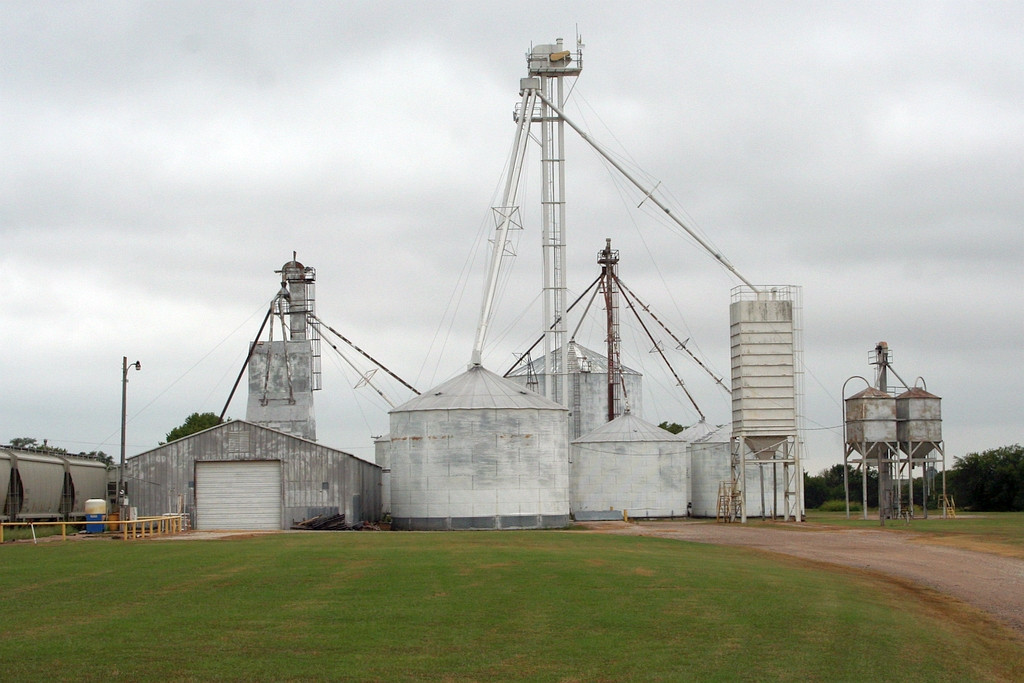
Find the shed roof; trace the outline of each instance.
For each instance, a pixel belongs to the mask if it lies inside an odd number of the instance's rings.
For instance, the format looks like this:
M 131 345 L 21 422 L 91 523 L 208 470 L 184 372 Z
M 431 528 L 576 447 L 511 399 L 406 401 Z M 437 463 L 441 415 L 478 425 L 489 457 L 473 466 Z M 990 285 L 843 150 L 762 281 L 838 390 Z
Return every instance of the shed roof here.
M 174 445 L 194 439 L 202 435 L 221 430 L 229 429 L 236 430 L 242 425 L 246 429 L 267 431 L 277 436 L 298 442 L 302 442 L 321 449 L 361 460 L 364 460 L 348 452 L 339 450 L 299 436 L 249 421 L 241 419 L 237 420 L 227 420 L 217 425 L 186 436 L 171 442 L 159 445 L 155 448 L 128 457 L 128 460 L 160 451 Z

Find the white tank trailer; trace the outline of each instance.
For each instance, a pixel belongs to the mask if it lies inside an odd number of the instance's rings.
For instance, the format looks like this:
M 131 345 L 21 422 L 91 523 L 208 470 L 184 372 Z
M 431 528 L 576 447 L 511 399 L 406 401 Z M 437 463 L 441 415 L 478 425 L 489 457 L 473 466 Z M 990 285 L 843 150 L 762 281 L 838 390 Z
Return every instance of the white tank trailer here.
M 107 498 L 109 482 L 116 480 L 115 470 L 109 470 L 105 464 L 94 459 L 15 449 L 0 449 L 0 489 L 4 494 L 0 517 L 6 521 L 41 519 L 84 519 L 86 500 L 93 498 Z
M 559 528 L 569 524 L 567 409 L 478 365 L 473 366 L 464 373 L 390 411 L 391 512 L 393 528 L 407 530 L 437 530 Z
M 575 520 L 621 520 L 625 518 L 658 518 L 686 516 L 689 500 L 689 459 L 686 440 L 627 412 L 572 442 L 570 453 L 570 507 Z

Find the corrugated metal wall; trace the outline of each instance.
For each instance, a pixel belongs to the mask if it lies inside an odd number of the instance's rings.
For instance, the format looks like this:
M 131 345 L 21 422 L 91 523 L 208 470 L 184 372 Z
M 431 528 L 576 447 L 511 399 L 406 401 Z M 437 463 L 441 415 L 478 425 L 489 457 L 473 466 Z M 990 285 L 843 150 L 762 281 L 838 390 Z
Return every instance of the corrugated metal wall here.
M 138 455 L 128 460 L 126 464 L 130 505 L 138 508 L 139 515 L 157 515 L 180 510 L 194 516 L 195 504 L 195 461 L 280 460 L 282 464 L 283 528 L 289 528 L 292 523 L 321 514 L 345 513 L 347 521 L 378 521 L 381 508 L 381 468 L 349 454 L 245 421 L 232 421 Z

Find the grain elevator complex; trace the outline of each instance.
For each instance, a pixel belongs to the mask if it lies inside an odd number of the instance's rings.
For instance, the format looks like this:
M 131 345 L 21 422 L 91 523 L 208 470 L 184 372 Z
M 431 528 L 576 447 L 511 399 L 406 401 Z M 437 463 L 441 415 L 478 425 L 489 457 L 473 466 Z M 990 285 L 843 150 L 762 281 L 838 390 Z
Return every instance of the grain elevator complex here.
M 567 48 L 561 41 L 530 47 L 514 113 L 515 131 L 499 204 L 493 208 L 495 226 L 473 342 L 464 369 L 426 391 L 417 390 L 325 322 L 317 314 L 316 270 L 293 256 L 276 272 L 280 280 L 234 386 L 247 379 L 246 419 L 225 422 L 129 458 L 120 474 L 97 464 L 0 450 L 0 489 L 5 490 L 4 519 L 19 519 L 39 506 L 56 515 L 80 514 L 87 497 L 114 500 L 109 483 L 124 480 L 128 507 L 137 515 L 183 515 L 197 529 L 280 529 L 317 517 L 338 516 L 350 522 L 387 520 L 398 530 L 546 529 L 579 521 L 696 517 L 745 522 L 750 516 L 803 520 L 801 289 L 795 285 L 755 285 L 659 199 L 658 187 L 645 185 L 564 113 L 570 84 L 582 72 L 582 43 Z M 736 280 L 729 305 L 730 378 L 719 377 L 620 276 L 620 255 L 609 236 L 568 235 L 565 136 L 574 132 L 681 235 L 697 244 Z M 881 342 L 875 352 L 876 382 L 845 400 L 844 465 L 878 472 L 883 520 L 915 504 L 913 469 L 920 468 L 927 488 L 943 456 L 938 399 L 916 384 L 893 396 L 889 348 Z M 375 463 L 318 443 L 314 395 L 322 390 L 321 343 L 334 337 L 412 392 L 402 403 L 389 400 L 367 372 L 361 381 L 389 402 L 387 434 L 375 437 Z M 507 281 L 511 231 L 524 229 L 521 196 L 530 146 L 539 147 L 541 178 L 540 218 L 542 318 L 536 326 L 537 341 L 507 369 L 485 368 L 484 359 L 501 289 Z M 699 418 L 678 435 L 644 420 L 645 411 L 657 412 L 644 388 L 644 373 L 623 363 L 622 321 L 629 320 Z M 571 246 L 595 244 L 605 242 L 597 252 L 598 278 L 571 304 L 567 252 Z M 684 381 L 677 358 L 728 397 L 732 415 L 706 416 Z M 601 340 L 578 339 L 584 317 L 600 317 Z M 51 491 L 24 484 L 45 469 L 63 482 Z M 672 339 L 669 350 L 654 334 Z

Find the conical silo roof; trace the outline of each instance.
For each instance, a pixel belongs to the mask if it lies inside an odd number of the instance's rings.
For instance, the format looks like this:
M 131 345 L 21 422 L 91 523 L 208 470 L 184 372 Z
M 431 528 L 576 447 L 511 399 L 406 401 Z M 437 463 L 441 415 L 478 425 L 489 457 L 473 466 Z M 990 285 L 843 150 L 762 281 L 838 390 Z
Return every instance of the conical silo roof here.
M 606 356 L 573 342 L 570 346 L 570 372 L 577 372 L 584 368 L 586 372 L 599 373 L 608 373 L 608 360 Z M 532 374 L 545 374 L 547 370 L 546 356 L 542 356 L 527 364 L 518 365 L 508 376 L 524 376 Z M 640 375 L 639 372 L 624 365 L 620 365 L 620 370 L 624 375 Z M 551 353 L 556 356 L 560 354 L 561 346 Z
M 913 387 L 895 397 L 899 399 L 923 398 L 928 399 L 939 399 L 940 397 L 934 395 L 922 388 L 918 387 Z
M 693 440 L 692 443 L 727 443 L 731 441 L 732 424 L 725 424 L 714 428 L 703 436 Z
M 683 431 L 679 435 L 684 441 L 691 442 L 699 441 L 713 432 L 716 428 L 708 423 L 704 420 L 701 420 Z
M 879 389 L 872 387 L 868 387 L 863 390 L 847 398 L 846 401 L 865 398 L 892 398 L 889 394 Z
M 571 443 L 626 442 L 663 442 L 684 441 L 681 437 L 668 431 L 647 422 L 628 412 L 601 426 L 587 434 L 576 439 Z
M 552 409 L 567 410 L 563 406 L 498 375 L 480 366 L 474 366 L 465 372 L 393 409 L 390 413 L 426 410 L 491 409 Z

